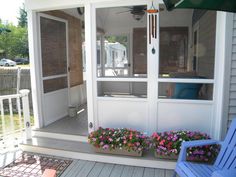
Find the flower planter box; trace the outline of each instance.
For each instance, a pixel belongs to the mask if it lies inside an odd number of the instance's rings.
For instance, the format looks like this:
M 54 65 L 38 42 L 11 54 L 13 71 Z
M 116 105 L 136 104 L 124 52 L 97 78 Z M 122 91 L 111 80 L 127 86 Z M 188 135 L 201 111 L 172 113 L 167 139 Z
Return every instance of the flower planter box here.
M 207 134 L 199 132 L 183 131 L 167 131 L 169 132 L 164 132 L 160 133 L 154 132 L 152 136 L 152 144 L 154 149 L 155 155 L 155 157 L 163 159 L 170 159 L 177 160 L 181 149 L 181 143 L 184 141 L 203 140 L 210 139 L 210 138 Z M 187 157 L 186 157 L 188 161 L 201 162 L 211 163 L 215 158 L 216 157 L 219 150 L 219 147 L 216 145 L 210 145 L 212 146 L 208 146 L 192 147 L 187 149 Z M 168 155 L 163 155 L 163 154 L 167 154 Z
M 93 147 L 94 151 L 98 153 L 111 154 L 118 155 L 133 156 L 139 157 L 142 156 L 142 152 L 134 151 L 130 150 L 132 151 L 129 151 L 125 149 L 118 149 L 118 148 L 110 150 L 110 149 L 97 148 Z
M 168 160 L 177 160 L 178 159 L 178 155 L 174 154 L 168 155 L 161 155 L 156 152 L 154 152 L 154 155 L 156 158 Z
M 90 133 L 88 137 L 88 141 L 92 146 L 95 152 L 109 154 L 121 155 L 132 156 L 137 156 L 135 157 L 142 156 L 143 149 L 144 150 L 149 148 L 150 144 L 149 138 L 140 132 L 138 131 L 125 128 L 120 129 L 118 128 L 105 128 L 99 127 L 99 129 L 95 131 Z

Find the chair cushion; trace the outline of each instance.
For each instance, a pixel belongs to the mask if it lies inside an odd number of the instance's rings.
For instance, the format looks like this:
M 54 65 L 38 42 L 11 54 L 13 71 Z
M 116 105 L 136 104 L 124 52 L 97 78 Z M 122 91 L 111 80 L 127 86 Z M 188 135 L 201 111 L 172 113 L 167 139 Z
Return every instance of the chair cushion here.
M 177 164 L 176 168 L 176 172 L 182 177 L 182 176 L 189 177 L 211 177 L 214 171 L 218 170 L 220 169 L 212 165 L 201 164 L 197 163 L 188 162 L 184 161 Z

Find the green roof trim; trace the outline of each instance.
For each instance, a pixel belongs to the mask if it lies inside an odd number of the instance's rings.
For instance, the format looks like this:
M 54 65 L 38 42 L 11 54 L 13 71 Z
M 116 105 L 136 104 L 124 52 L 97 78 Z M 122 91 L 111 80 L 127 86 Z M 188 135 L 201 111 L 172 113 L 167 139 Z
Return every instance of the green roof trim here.
M 167 10 L 171 10 L 179 8 L 180 9 L 198 9 L 213 10 L 231 12 L 236 12 L 236 0 L 163 0 L 166 6 Z

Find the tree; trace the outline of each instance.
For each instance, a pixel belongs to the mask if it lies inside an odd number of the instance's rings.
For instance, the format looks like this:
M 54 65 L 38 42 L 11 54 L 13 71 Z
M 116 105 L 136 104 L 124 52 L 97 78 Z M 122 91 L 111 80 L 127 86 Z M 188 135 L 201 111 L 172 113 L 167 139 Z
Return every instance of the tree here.
M 119 42 L 121 44 L 122 44 L 127 47 L 127 37 L 125 36 L 106 36 L 105 38 L 108 42 L 112 43 Z
M 19 10 L 19 14 L 20 16 L 18 18 L 18 26 L 23 27 L 27 27 L 27 11 L 26 13 L 24 2 L 22 6 Z
M 4 32 L 0 34 L 0 49 L 1 57 L 5 57 L 8 58 L 13 59 L 17 57 L 28 57 L 28 39 L 27 28 L 23 27 L 17 27 L 12 24 L 0 24 L 0 28 L 7 29 L 8 29 L 12 32 Z

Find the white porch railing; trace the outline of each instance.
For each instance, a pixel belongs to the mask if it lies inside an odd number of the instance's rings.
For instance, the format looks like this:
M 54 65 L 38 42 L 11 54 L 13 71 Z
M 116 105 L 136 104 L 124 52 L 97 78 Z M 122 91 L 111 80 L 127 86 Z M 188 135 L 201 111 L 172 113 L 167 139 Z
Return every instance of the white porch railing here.
M 17 147 L 20 142 L 24 139 L 31 139 L 31 130 L 30 117 L 29 100 L 28 96 L 30 91 L 28 90 L 20 90 L 18 94 L 0 96 L 0 111 L 1 113 L 0 118 L 1 116 L 0 123 L 1 121 L 0 128 L 0 151 L 4 151 L 8 150 L 13 147 Z

